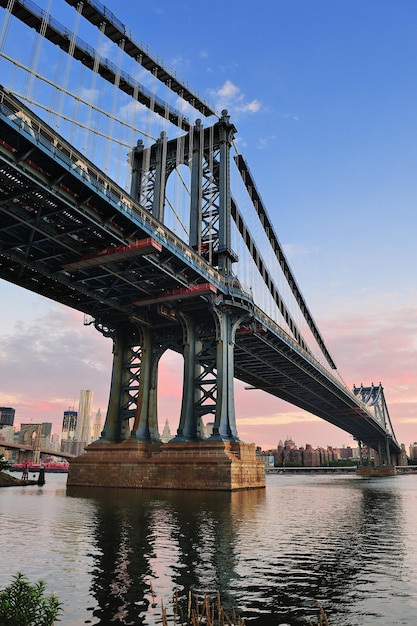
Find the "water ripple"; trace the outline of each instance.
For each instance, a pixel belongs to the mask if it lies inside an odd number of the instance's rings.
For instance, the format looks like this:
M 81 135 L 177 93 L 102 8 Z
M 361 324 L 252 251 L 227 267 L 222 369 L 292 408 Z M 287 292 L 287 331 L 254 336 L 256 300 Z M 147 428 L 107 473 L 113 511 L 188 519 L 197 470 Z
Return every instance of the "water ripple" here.
M 332 626 L 379 626 L 383 624 L 414 625 L 417 602 L 414 583 L 417 572 L 417 530 L 414 522 L 417 512 L 417 481 L 414 475 L 368 481 L 352 476 L 268 476 L 266 490 L 228 494 L 193 493 L 184 498 L 182 493 L 157 491 L 66 489 L 63 476 L 49 475 L 45 487 L 19 487 L 0 490 L 1 559 L 13 565 L 0 571 L 0 587 L 9 583 L 11 574 L 21 570 L 32 580 L 42 578 L 64 603 L 62 626 L 125 624 L 161 624 L 160 600 L 167 604 L 176 588 L 182 603 L 191 589 L 198 594 L 221 592 L 225 607 L 233 607 L 253 626 L 294 626 L 317 621 L 319 600 L 327 612 Z

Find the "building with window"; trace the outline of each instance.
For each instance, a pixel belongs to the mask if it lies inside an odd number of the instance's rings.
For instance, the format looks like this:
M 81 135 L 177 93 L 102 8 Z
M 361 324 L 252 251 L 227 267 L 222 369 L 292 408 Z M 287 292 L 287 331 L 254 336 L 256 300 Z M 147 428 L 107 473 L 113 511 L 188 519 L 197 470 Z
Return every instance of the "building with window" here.
M 15 413 L 15 409 L 11 407 L 0 407 L 0 429 L 4 427 L 5 426 L 13 426 L 14 424 Z

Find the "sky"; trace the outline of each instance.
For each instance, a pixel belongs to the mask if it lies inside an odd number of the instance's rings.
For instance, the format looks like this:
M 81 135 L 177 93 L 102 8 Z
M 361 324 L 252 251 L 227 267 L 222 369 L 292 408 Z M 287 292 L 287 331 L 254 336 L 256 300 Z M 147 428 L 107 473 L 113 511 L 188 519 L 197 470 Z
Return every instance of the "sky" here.
M 220 111 L 226 107 L 237 130 L 236 143 L 247 161 L 297 281 L 346 386 L 382 383 L 397 441 L 407 445 L 417 439 L 417 302 L 416 298 L 417 114 L 417 5 L 414 0 L 262 0 L 257 4 L 238 1 L 202 3 L 191 1 L 139 3 L 108 0 L 106 5 L 135 35 Z M 93 411 L 107 408 L 112 355 L 111 343 L 90 326 L 83 326 L 83 315 L 0 280 L 0 405 L 16 408 L 16 422 L 53 421 L 55 432 L 60 432 L 63 410 L 77 405 L 80 389 L 94 390 Z M 299 446 L 355 445 L 350 435 L 301 410 L 258 391 L 249 391 L 236 382 L 236 421 L 240 438 L 268 449 L 290 436 Z M 171 353 L 164 356 L 160 369 L 159 423 L 161 432 L 166 419 L 175 435 L 180 408 L 181 360 Z M 37 0 L 59 20 L 67 23 L 68 8 L 62 0 Z M 0 8 L 0 34 L 6 11 Z

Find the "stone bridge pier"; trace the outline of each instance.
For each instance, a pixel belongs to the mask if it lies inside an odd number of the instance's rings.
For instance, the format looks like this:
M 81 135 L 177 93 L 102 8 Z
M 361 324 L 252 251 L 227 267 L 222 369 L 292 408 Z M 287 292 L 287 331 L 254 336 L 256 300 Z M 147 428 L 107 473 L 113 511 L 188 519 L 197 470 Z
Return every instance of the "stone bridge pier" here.
M 113 365 L 108 409 L 101 437 L 86 448 L 85 453 L 70 462 L 68 485 L 205 490 L 234 490 L 265 487 L 265 471 L 263 463 L 256 458 L 255 445 L 241 442 L 237 436 L 233 382 L 233 357 L 235 332 L 243 318 L 241 311 L 211 304 L 204 315 L 195 316 L 179 313 L 177 325 L 165 332 L 136 326 L 100 330 L 113 339 Z M 161 357 L 167 349 L 174 349 L 183 355 L 183 380 L 181 408 L 176 435 L 167 443 L 162 443 L 159 434 L 157 410 L 158 384 L 158 369 Z M 204 417 L 214 423 L 212 433 L 208 438 L 204 438 Z

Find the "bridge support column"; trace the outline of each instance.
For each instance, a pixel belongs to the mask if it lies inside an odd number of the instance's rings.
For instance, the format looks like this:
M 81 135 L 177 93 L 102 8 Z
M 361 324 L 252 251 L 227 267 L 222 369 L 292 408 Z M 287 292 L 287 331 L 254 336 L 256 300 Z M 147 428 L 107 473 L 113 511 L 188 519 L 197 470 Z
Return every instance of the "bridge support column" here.
M 133 427 L 130 438 L 133 441 L 144 443 L 160 443 L 160 438 L 158 429 L 157 408 L 157 362 L 154 357 L 153 340 L 152 334 L 150 330 L 143 331 L 140 375 L 138 392 L 137 396 L 135 417 Z
M 234 389 L 234 343 L 236 330 L 242 319 L 226 309 L 215 308 L 214 313 L 217 324 L 217 352 L 216 356 L 217 366 L 217 397 L 214 426 L 211 440 L 221 440 L 238 441 L 235 414 Z
M 359 442 L 359 445 L 361 457 L 361 464 L 357 469 L 356 473 L 361 476 L 365 476 L 369 477 L 376 476 L 389 476 L 396 475 L 396 468 L 392 463 L 389 442 L 389 437 L 387 436 L 384 446 L 380 441 L 378 444 L 378 450 L 374 452 L 373 462 L 370 457 L 370 452 L 371 448 L 369 445 L 365 445 L 367 451 L 365 455 L 363 453 L 363 449 L 362 442 Z
M 113 340 L 113 360 L 111 382 L 110 393 L 108 407 L 105 421 L 101 436 L 99 441 L 103 442 L 120 441 L 121 435 L 120 412 L 120 401 L 122 386 L 123 364 L 124 364 L 126 347 L 124 334 L 120 330 L 114 333 Z
M 157 377 L 154 369 L 152 332 L 148 329 L 129 328 L 125 329 L 119 328 L 107 333 L 113 337 L 113 362 L 109 403 L 104 427 L 99 440 L 100 443 L 119 442 L 131 439 L 138 443 L 153 443 L 161 441 L 158 434 L 156 384 Z M 130 431 L 130 419 L 135 420 Z
M 184 382 L 180 423 L 174 442 L 203 440 L 203 415 L 214 415 L 213 433 L 209 438 L 213 441 L 238 441 L 235 415 L 234 392 L 234 337 L 241 318 L 229 311 L 213 307 L 211 319 L 198 325 L 194 319 L 181 314 L 184 336 Z
M 392 466 L 392 462 L 388 439 L 386 438 L 384 445 L 380 442 L 378 444 L 378 449 L 375 461 L 380 465 Z
M 196 355 L 201 352 L 201 341 L 196 338 L 196 324 L 195 320 L 179 313 L 182 324 L 184 339 L 184 367 L 183 388 L 180 419 L 177 434 L 173 440 L 177 442 L 197 441 L 202 439 L 202 430 L 201 415 L 195 411 L 195 407 L 198 402 L 199 397 L 195 385 L 195 381 L 198 377 L 201 369 L 196 362 Z
M 163 445 L 159 439 L 156 414 L 156 395 L 157 365 L 164 346 L 153 338 L 151 331 L 146 330 L 140 333 L 141 350 L 137 352 L 132 348 L 138 339 L 121 330 L 114 333 L 114 356 L 112 386 L 108 413 L 102 436 L 98 441 L 87 447 L 84 454 L 71 461 L 68 476 L 68 485 L 202 490 L 235 490 L 265 487 L 265 471 L 263 462 L 257 459 L 254 444 L 244 444 L 238 440 L 235 419 L 233 385 L 233 362 L 234 336 L 241 319 L 229 309 L 217 309 L 201 323 L 181 314 L 184 336 L 184 379 L 182 407 L 177 437 Z M 137 403 L 131 436 L 127 438 L 124 424 L 131 413 L 130 406 L 135 388 Z M 209 439 L 203 439 L 202 416 L 214 415 L 213 433 Z M 133 364 L 136 369 L 133 377 Z

